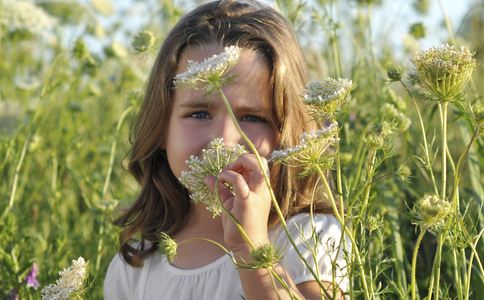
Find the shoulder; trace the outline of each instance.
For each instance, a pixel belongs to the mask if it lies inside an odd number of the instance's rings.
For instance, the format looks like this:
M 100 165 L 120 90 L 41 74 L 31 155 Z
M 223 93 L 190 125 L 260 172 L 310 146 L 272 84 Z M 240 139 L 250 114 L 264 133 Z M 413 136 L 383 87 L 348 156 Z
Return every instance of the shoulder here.
M 288 231 L 291 237 L 297 241 L 301 242 L 312 239 L 316 239 L 320 241 L 332 238 L 340 238 L 342 233 L 340 224 L 333 215 L 325 214 L 317 214 L 311 215 L 307 213 L 302 213 L 293 216 L 286 221 Z M 287 243 L 288 238 L 281 226 L 279 226 L 272 231 L 273 242 L 277 244 L 280 243 L 284 244 Z
M 325 214 L 316 214 L 312 215 L 305 213 L 294 216 L 288 219 L 286 223 L 289 235 L 295 244 L 291 243 L 286 233 L 280 225 L 276 229 L 271 232 L 271 238 L 274 246 L 284 253 L 283 259 L 281 263 L 286 270 L 291 276 L 295 284 L 315 280 L 313 274 L 308 270 L 308 266 L 314 270 L 318 270 L 318 278 L 323 281 L 330 282 L 336 280 L 339 287 L 343 290 L 347 290 L 348 278 L 347 280 L 346 260 L 351 249 L 350 241 L 344 237 L 341 226 L 337 220 L 333 215 Z M 301 258 L 302 256 L 305 260 L 305 264 Z M 333 278 L 333 274 L 336 274 L 336 278 Z
M 119 253 L 114 256 L 111 262 L 106 273 L 104 281 L 104 299 L 134 299 L 137 288 L 141 280 L 143 280 L 143 274 L 146 273 L 146 269 L 149 267 L 150 257 L 146 258 L 142 267 L 136 267 L 132 266 L 126 262 L 120 253 Z

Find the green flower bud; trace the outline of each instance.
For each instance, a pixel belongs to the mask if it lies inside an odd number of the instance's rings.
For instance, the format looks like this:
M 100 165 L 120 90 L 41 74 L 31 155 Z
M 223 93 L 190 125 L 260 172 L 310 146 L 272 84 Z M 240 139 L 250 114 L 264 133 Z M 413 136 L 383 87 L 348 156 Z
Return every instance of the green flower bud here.
M 420 22 L 416 23 L 415 23 L 410 26 L 409 33 L 416 39 L 421 39 L 425 37 L 426 35 L 426 30 L 424 24 Z
M 265 268 L 266 269 L 274 266 L 281 261 L 283 255 L 281 251 L 276 250 L 273 246 L 269 244 L 265 244 L 251 251 L 251 255 L 254 261 L 247 266 L 247 267 L 251 269 L 261 269 Z
M 159 248 L 161 253 L 165 255 L 166 255 L 167 259 L 169 262 L 173 262 L 177 254 L 177 245 L 176 241 L 172 239 L 169 235 L 163 232 L 161 232 L 159 238 Z
M 132 42 L 132 47 L 135 52 L 140 53 L 147 51 L 153 47 L 155 40 L 155 38 L 152 32 L 145 30 L 136 35 L 133 39 Z
M 406 165 L 400 165 L 396 172 L 397 176 L 404 182 L 408 181 L 408 180 L 412 173 L 411 172 L 410 168 Z
M 400 81 L 401 79 L 401 75 L 402 73 L 400 68 L 398 67 L 390 67 L 387 71 L 388 78 L 392 81 Z
M 72 51 L 73 56 L 77 59 L 81 61 L 86 60 L 91 58 L 91 55 L 87 46 L 82 38 L 78 38 L 75 42 Z

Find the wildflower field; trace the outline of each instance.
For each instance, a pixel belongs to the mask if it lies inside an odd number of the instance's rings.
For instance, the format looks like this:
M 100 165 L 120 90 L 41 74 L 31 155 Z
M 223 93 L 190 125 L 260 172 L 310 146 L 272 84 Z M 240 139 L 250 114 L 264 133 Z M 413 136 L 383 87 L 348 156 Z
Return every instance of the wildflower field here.
M 484 248 L 483 181 L 480 174 L 483 163 L 484 27 L 484 3 L 471 0 L 465 16 L 457 25 L 450 22 L 444 1 L 418 0 L 396 2 L 418 16 L 419 22 L 411 23 L 397 15 L 385 17 L 409 30 L 404 36 L 394 37 L 391 25 L 384 31 L 375 31 L 374 13 L 391 0 L 266 0 L 292 22 L 302 44 L 314 83 L 307 86 L 312 90 L 300 99 L 316 105 L 323 94 L 342 95 L 329 113 L 325 112 L 322 118 L 333 120 L 331 141 L 330 159 L 319 160 L 331 172 L 332 200 L 335 214 L 350 238 L 353 250 L 347 257 L 351 282 L 348 297 L 354 299 L 482 299 L 484 295 Z M 111 223 L 121 208 L 126 207 L 138 195 L 138 185 L 126 170 L 131 126 L 143 98 L 143 90 L 159 45 L 180 16 L 201 1 L 150 0 L 146 1 L 75 0 L 71 1 L 0 1 L 0 299 L 66 299 L 76 297 L 102 300 L 102 285 L 107 266 L 117 251 L 119 230 Z M 438 11 L 445 36 L 429 46 L 426 41 L 434 34 L 426 28 L 431 11 Z M 296 148 L 274 153 L 274 162 L 290 157 L 282 163 L 300 163 Z M 322 172 L 320 164 L 309 168 L 308 172 Z

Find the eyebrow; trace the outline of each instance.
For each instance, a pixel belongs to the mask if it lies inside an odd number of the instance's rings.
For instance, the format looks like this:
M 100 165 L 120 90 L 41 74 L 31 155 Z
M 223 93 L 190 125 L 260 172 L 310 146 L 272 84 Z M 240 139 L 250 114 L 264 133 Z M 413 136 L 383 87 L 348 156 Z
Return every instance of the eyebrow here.
M 188 101 L 180 105 L 180 107 L 184 108 L 199 109 L 209 109 L 213 107 L 213 103 L 204 99 L 203 100 L 200 99 Z M 255 107 L 249 106 L 247 106 L 243 105 L 245 106 L 240 106 L 235 108 L 236 111 L 240 113 L 263 113 L 267 114 L 271 111 Z

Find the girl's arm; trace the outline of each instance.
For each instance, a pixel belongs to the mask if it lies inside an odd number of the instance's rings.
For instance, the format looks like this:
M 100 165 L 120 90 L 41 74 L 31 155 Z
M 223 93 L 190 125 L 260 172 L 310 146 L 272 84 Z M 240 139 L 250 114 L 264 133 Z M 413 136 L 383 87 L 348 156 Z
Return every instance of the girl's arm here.
M 251 248 L 269 244 L 267 223 L 271 206 L 270 192 L 265 183 L 264 178 L 255 156 L 251 154 L 245 154 L 235 162 L 227 166 L 218 177 L 220 198 L 228 212 L 234 216 L 244 230 L 247 236 L 243 237 L 234 223 L 226 213 L 221 216 L 224 230 L 224 239 L 226 246 L 234 253 L 235 259 L 240 263 L 244 264 L 252 262 Z M 240 268 L 239 273 L 242 285 L 247 299 L 290 299 L 291 295 L 271 275 L 267 269 L 251 270 Z M 289 286 L 294 297 L 301 299 L 321 299 L 321 293 L 318 284 L 314 281 L 309 281 L 296 286 L 288 274 L 281 265 L 277 265 L 275 269 Z M 208 180 L 208 185 L 214 187 L 214 178 Z M 266 161 L 263 159 L 267 173 L 269 169 Z M 228 183 L 233 189 L 228 189 L 224 183 Z M 332 285 L 328 283 L 329 288 Z M 250 242 L 245 239 L 249 238 Z

